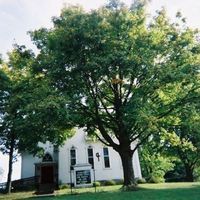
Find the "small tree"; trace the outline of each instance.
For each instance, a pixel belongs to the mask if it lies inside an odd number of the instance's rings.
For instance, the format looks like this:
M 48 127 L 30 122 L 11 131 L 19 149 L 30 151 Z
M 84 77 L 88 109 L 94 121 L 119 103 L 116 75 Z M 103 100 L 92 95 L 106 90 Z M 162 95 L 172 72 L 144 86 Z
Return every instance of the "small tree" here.
M 142 173 L 145 179 L 149 182 L 157 183 L 162 182 L 164 182 L 164 177 L 167 172 L 173 169 L 174 165 L 173 163 L 174 159 L 171 155 L 167 155 L 165 151 L 164 150 L 164 141 L 161 141 L 162 136 L 161 138 L 158 133 L 158 136 L 153 138 L 149 139 L 147 143 L 142 145 L 139 152 L 140 152 L 140 159 L 142 171 Z
M 132 156 L 135 151 L 150 135 L 158 133 L 160 129 L 158 125 L 160 120 L 185 103 L 192 100 L 191 94 L 198 87 L 194 81 L 200 61 L 199 49 L 199 44 L 196 38 L 197 32 L 170 22 L 167 18 L 164 10 L 160 11 L 153 21 L 147 25 L 147 19 L 144 9 L 143 4 L 138 4 L 129 8 L 117 1 L 111 1 L 109 4 L 97 10 L 86 12 L 81 7 L 70 7 L 63 9 L 60 17 L 53 18 L 54 28 L 50 29 L 42 29 L 32 32 L 31 35 L 34 42 L 40 50 L 37 61 L 33 67 L 35 73 L 41 73 L 51 81 L 51 85 L 59 91 L 59 94 L 66 98 L 66 105 L 72 121 L 80 127 L 87 127 L 88 132 L 97 136 L 99 140 L 106 145 L 110 146 L 119 153 L 122 161 L 124 176 L 124 185 L 127 186 L 134 184 L 134 179 L 132 161 Z M 166 102 L 161 98 L 166 96 Z
M 7 194 L 11 192 L 11 186 L 12 166 L 18 153 L 18 150 L 23 151 L 28 151 L 35 154 L 39 151 L 38 142 L 45 142 L 48 140 L 53 143 L 59 145 L 64 141 L 69 133 L 67 130 L 70 126 L 66 120 L 67 116 L 65 101 L 59 97 L 57 93 L 53 88 L 49 87 L 47 79 L 44 82 L 42 76 L 31 76 L 30 67 L 34 58 L 32 52 L 28 50 L 23 46 L 16 45 L 13 51 L 9 55 L 9 62 L 2 65 L 1 71 L 0 82 L 5 84 L 2 86 L 1 93 L 1 103 L 0 126 L 0 150 L 5 154 L 9 154 L 9 164 L 6 190 Z
M 178 117 L 179 123 L 174 126 L 171 126 L 168 130 L 170 131 L 169 132 L 165 134 L 166 146 L 167 153 L 173 155 L 177 155 L 184 167 L 185 171 L 185 176 L 186 181 L 194 181 L 194 170 L 200 167 L 200 156 L 199 158 L 200 150 L 200 117 L 199 102 L 196 103 L 198 104 L 188 104 L 182 108 L 182 109 L 178 115 Z

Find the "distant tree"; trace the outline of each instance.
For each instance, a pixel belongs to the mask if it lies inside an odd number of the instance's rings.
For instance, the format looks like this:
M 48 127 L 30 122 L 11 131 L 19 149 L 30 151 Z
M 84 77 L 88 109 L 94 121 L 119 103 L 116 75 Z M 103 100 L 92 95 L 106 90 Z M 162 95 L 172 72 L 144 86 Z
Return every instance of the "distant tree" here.
M 194 97 L 193 93 L 199 86 L 195 81 L 200 62 L 200 46 L 198 41 L 197 32 L 178 24 L 171 23 L 166 16 L 165 10 L 161 10 L 150 23 L 147 23 L 147 17 L 144 10 L 144 6 L 132 6 L 129 8 L 117 1 L 110 1 L 109 4 L 99 9 L 88 12 L 79 7 L 70 7 L 63 9 L 60 17 L 53 17 L 54 28 L 48 29 L 40 29 L 31 33 L 32 40 L 40 50 L 37 61 L 33 66 L 34 73 L 41 73 L 50 80 L 51 84 L 62 96 L 66 98 L 66 105 L 72 121 L 79 127 L 87 127 L 88 133 L 95 134 L 98 139 L 106 145 L 111 146 L 114 150 L 118 152 L 121 158 L 124 172 L 124 186 L 131 186 L 135 184 L 134 179 L 132 161 L 133 154 L 138 147 L 145 142 L 150 135 L 159 133 L 161 127 L 159 126 L 160 120 L 167 116 L 173 111 L 187 102 L 192 101 Z M 135 143 L 134 148 L 131 143 Z
M 22 151 L 27 151 L 36 154 L 41 150 L 38 146 L 38 142 L 46 142 L 47 140 L 55 144 L 59 145 L 65 140 L 67 135 L 69 135 L 69 130 L 67 133 L 67 128 L 69 128 L 69 124 L 67 120 L 67 115 L 65 102 L 53 88 L 49 87 L 47 80 L 43 81 L 43 77 L 39 75 L 35 76 L 35 77 L 31 75 L 30 66 L 33 62 L 34 56 L 30 50 L 28 50 L 23 46 L 16 45 L 13 50 L 9 55 L 9 61 L 1 66 L 0 82 L 5 84 L 1 84 L 1 96 L 0 133 L 0 150 L 4 154 L 9 154 L 9 163 L 6 192 L 10 194 L 11 188 L 12 165 L 15 160 L 19 150 Z
M 168 133 L 165 133 L 166 150 L 168 154 L 175 155 L 179 158 L 184 167 L 185 171 L 185 176 L 186 181 L 194 181 L 194 170 L 200 167 L 200 112 L 200 107 L 199 100 L 196 100 L 199 102 L 196 104 L 187 104 L 186 106 L 182 107 L 182 109 L 178 115 L 178 120 L 180 121 L 176 125 L 172 126 L 168 129 Z
M 159 137 L 159 133 L 158 136 L 149 139 L 148 142 L 142 145 L 139 150 L 140 154 L 140 161 L 142 172 L 143 177 L 149 182 L 158 183 L 163 182 L 165 181 L 164 177 L 166 173 L 174 169 L 174 160 L 177 158 L 173 155 L 166 154 L 164 146 L 164 141 L 159 140 L 163 137 Z

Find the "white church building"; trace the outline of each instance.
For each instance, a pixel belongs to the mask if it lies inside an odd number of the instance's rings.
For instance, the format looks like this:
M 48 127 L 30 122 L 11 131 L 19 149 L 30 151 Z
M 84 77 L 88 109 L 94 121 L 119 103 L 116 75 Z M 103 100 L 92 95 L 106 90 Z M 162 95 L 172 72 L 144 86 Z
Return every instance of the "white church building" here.
M 121 161 L 120 157 L 117 152 L 110 147 L 106 146 L 100 142 L 93 142 L 82 129 L 77 129 L 76 134 L 71 138 L 67 140 L 63 145 L 56 149 L 54 147 L 51 143 L 41 144 L 44 149 L 45 153 L 43 158 L 35 157 L 31 155 L 26 153 L 22 153 L 21 170 L 21 179 L 32 177 L 36 177 L 38 182 L 45 184 L 53 183 L 54 185 L 63 184 L 69 184 L 71 183 L 75 186 L 82 186 L 91 185 L 93 181 L 115 180 L 119 180 L 123 179 L 123 170 Z M 137 150 L 133 156 L 133 164 L 134 174 L 136 178 L 142 178 L 139 159 Z

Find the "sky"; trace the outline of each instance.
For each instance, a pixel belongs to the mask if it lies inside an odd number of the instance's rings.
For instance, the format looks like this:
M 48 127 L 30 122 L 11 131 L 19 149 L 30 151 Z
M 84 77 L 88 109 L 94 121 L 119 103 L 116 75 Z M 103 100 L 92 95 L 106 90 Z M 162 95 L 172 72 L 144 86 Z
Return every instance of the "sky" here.
M 50 28 L 52 25 L 51 20 L 52 16 L 59 16 L 60 11 L 65 5 L 72 4 L 80 4 L 87 10 L 93 9 L 97 8 L 107 2 L 106 0 L 0 0 L 0 52 L 5 60 L 6 57 L 6 53 L 12 49 L 12 45 L 15 43 L 26 45 L 29 48 L 35 49 L 34 45 L 32 44 L 29 35 L 26 33 L 29 31 L 38 29 L 42 27 Z M 151 1 L 148 7 L 148 12 L 152 15 L 156 13 L 154 12 L 164 6 L 167 10 L 168 16 L 173 19 L 177 11 L 181 11 L 184 17 L 186 17 L 188 25 L 194 28 L 200 28 L 200 0 L 151 0 Z M 3 168 L 4 172 L 2 177 L 0 174 L 0 182 L 6 181 L 7 172 L 7 168 L 8 158 L 0 153 L 0 168 Z M 20 177 L 20 158 L 19 162 L 15 163 L 14 168 L 13 179 L 16 179 Z M 125 3 L 129 4 L 134 0 L 124 0 Z

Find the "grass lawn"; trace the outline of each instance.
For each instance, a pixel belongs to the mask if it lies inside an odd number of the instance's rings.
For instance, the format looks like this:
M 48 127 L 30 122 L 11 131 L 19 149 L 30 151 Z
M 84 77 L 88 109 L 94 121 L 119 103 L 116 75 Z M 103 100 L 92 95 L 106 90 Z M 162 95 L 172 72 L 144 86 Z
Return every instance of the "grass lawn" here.
M 96 195 L 94 192 L 94 188 L 74 189 L 74 195 L 70 195 L 70 190 L 68 189 L 56 191 L 56 196 L 52 197 L 41 197 L 39 198 L 33 195 L 33 192 L 25 192 L 13 193 L 10 195 L 4 195 L 0 194 L 0 200 L 16 200 L 25 199 L 48 200 L 103 200 L 142 200 L 200 200 L 200 183 L 164 183 L 162 184 L 145 184 L 139 185 L 139 190 L 132 192 L 120 192 L 120 186 L 116 186 L 98 187 Z

